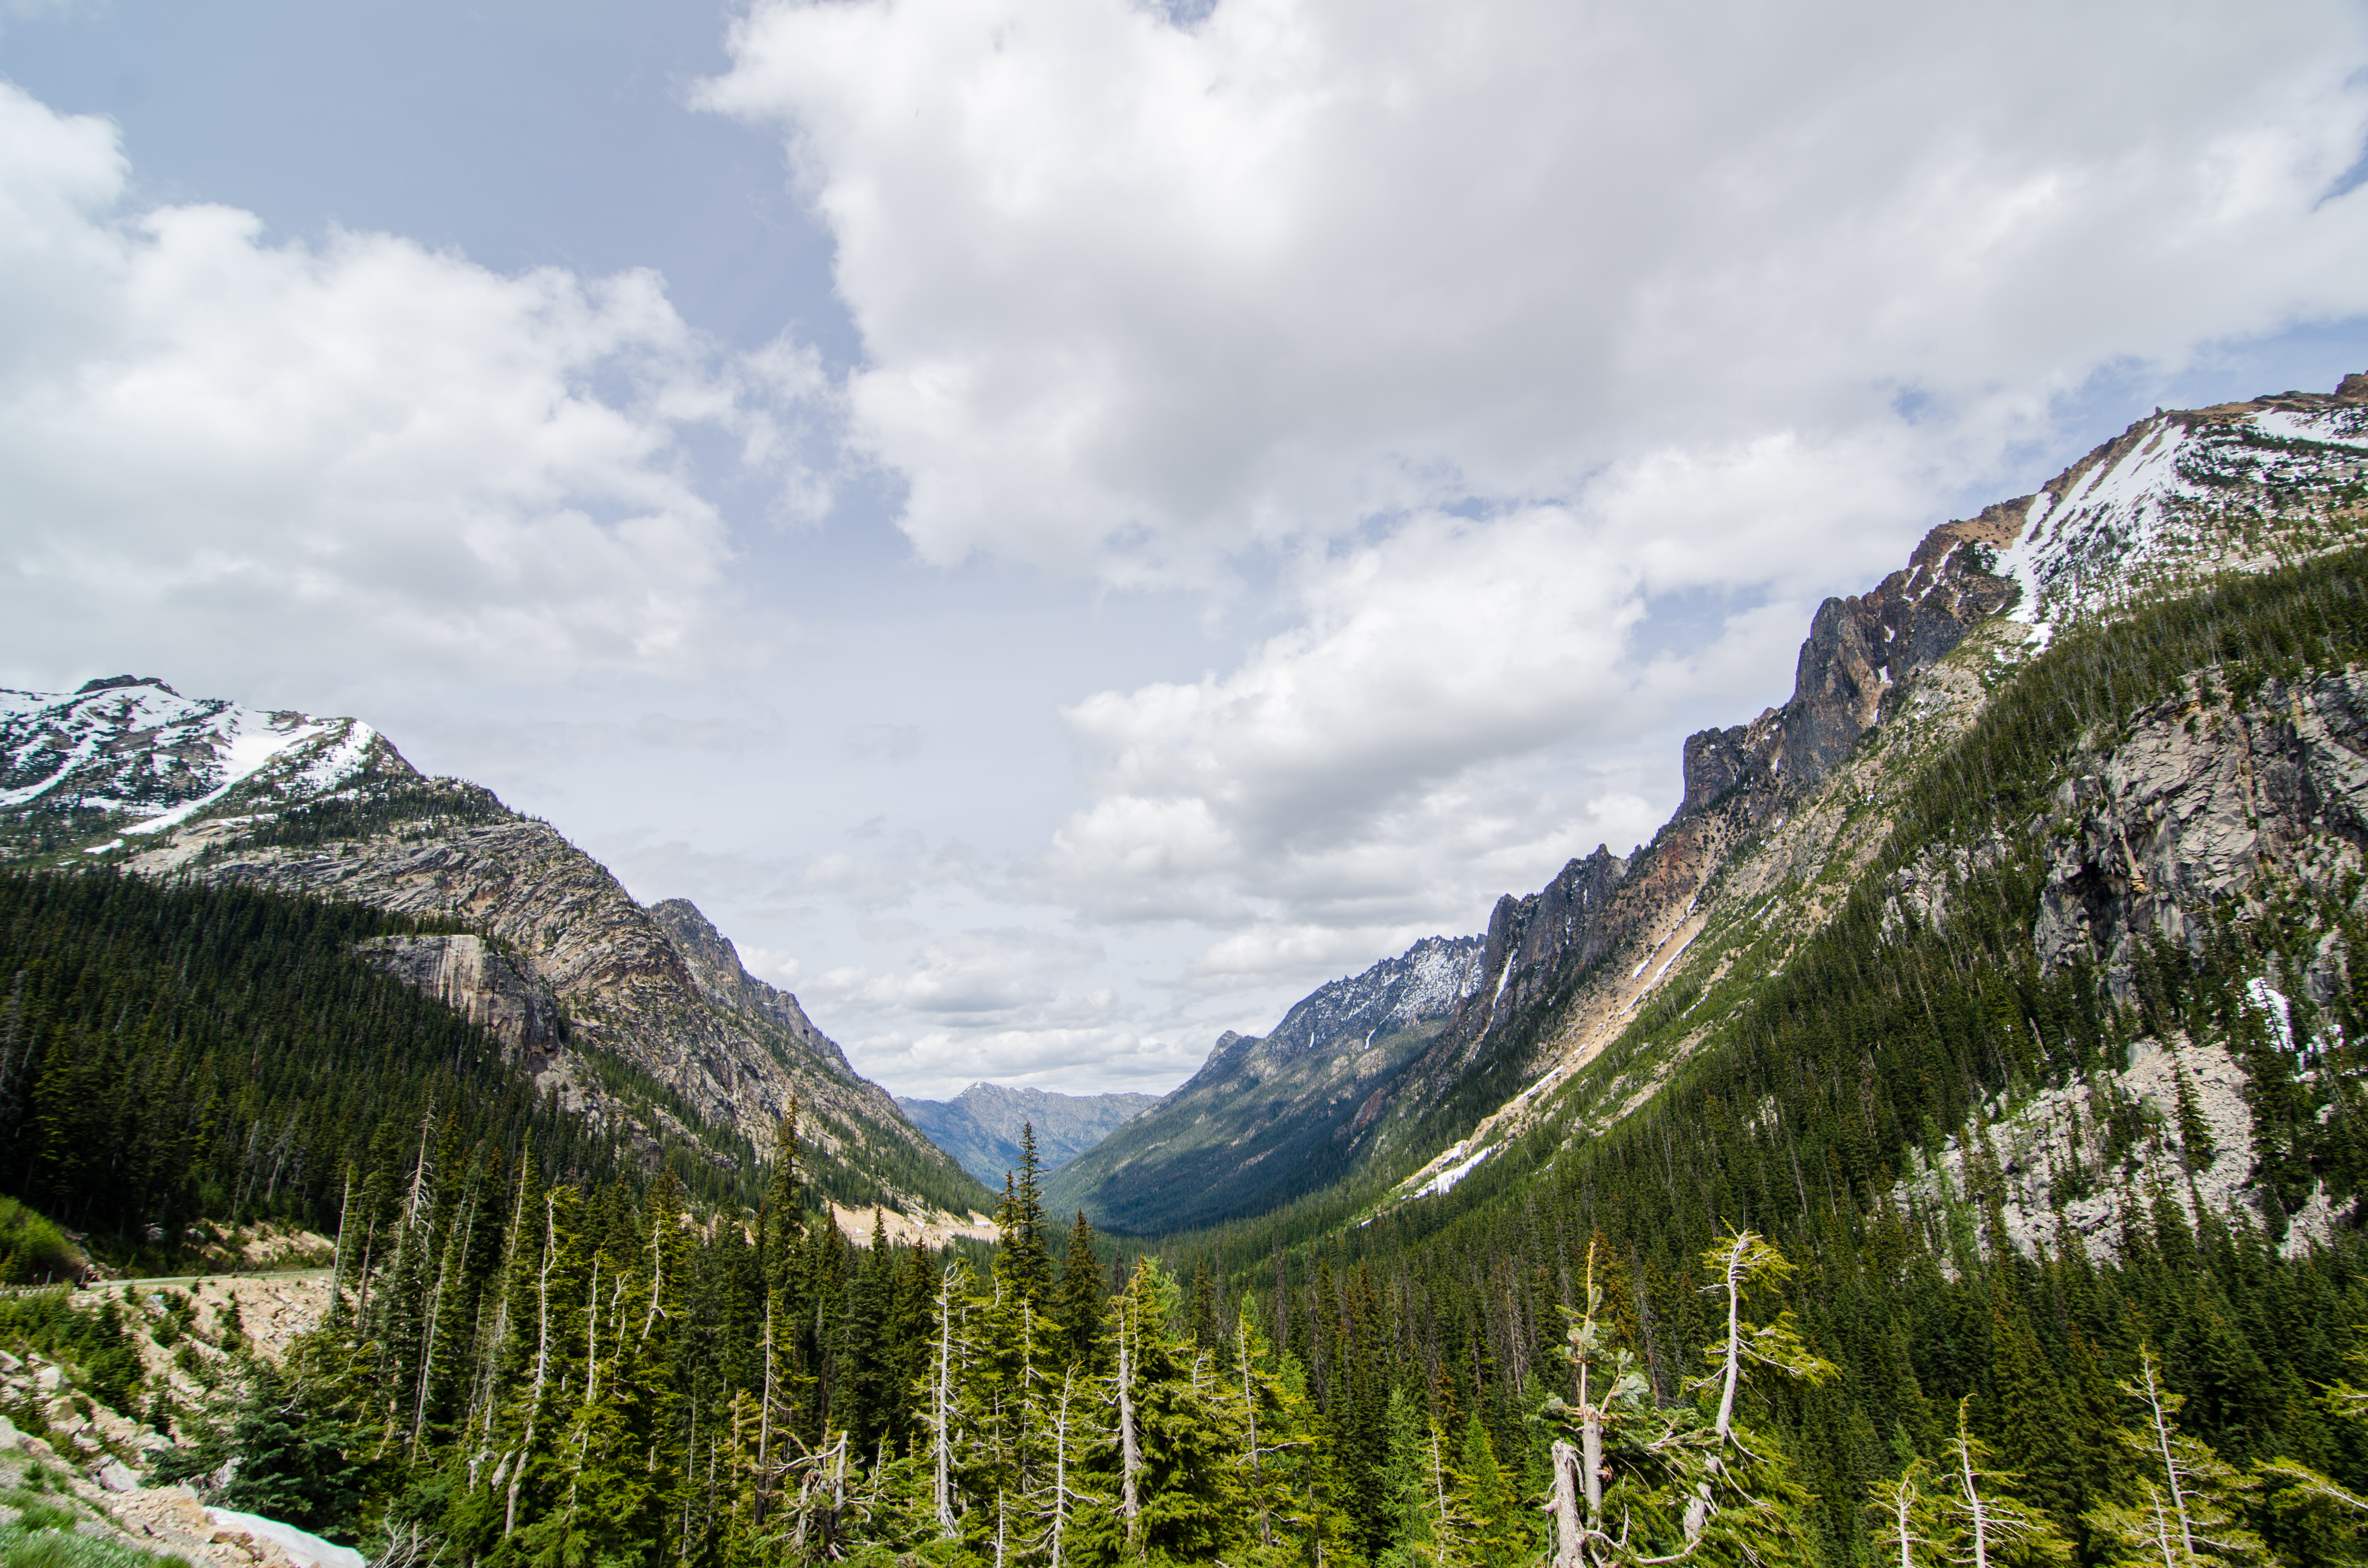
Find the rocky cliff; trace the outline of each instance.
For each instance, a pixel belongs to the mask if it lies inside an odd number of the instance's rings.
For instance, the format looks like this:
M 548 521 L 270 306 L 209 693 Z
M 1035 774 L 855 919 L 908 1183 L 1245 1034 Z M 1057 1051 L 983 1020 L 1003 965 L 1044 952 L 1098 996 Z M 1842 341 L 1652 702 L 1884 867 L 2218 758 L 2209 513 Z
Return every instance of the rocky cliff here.
M 2106 744 L 2078 757 L 2055 796 L 2045 890 L 2033 941 L 2051 968 L 2081 959 L 2099 965 L 2121 997 L 2129 997 L 2144 944 L 2156 937 L 2199 952 L 2210 929 L 2195 917 L 2205 910 L 2223 919 L 2257 912 L 2264 901 L 2297 889 L 2337 890 L 2368 870 L 2368 673 L 2348 671 L 2291 680 L 2271 677 L 2242 698 L 2226 691 L 2211 672 L 2201 673 L 2180 695 L 2147 706 L 2127 734 L 2100 738 Z M 2350 983 L 2340 937 L 2332 931 L 2299 965 L 2300 987 L 2324 1006 Z M 1938 888 L 1903 885 L 1899 894 L 1909 905 L 1938 903 Z
M 650 905 L 649 911 L 675 945 L 700 994 L 711 1003 L 738 1014 L 750 1022 L 777 1030 L 842 1076 L 855 1075 L 841 1048 L 813 1025 L 796 997 L 746 973 L 734 948 L 689 900 L 675 899 Z
M 1067 1189 L 1109 1215 L 1175 1212 L 1156 1193 L 1179 1169 L 1175 1155 L 1144 1160 L 1155 1135 L 1233 1153 L 1234 1168 L 1195 1156 L 1192 1179 L 1224 1183 L 1228 1198 L 1193 1211 L 1250 1213 L 1281 1199 L 1257 1170 L 1269 1153 L 1241 1135 L 1249 1119 L 1218 1107 L 1258 1084 L 1261 1116 L 1279 1126 L 1354 1101 L 1326 1133 L 1340 1149 L 1326 1176 L 1416 1165 L 1401 1194 L 1441 1193 L 1566 1103 L 1575 1078 L 1609 1051 L 1616 1061 L 1657 1007 L 1700 1006 L 1781 964 L 1837 908 L 1878 854 L 1919 770 L 1978 721 L 1998 688 L 2061 631 L 2191 592 L 2221 574 L 2256 572 L 2359 541 L 2368 494 L 2368 376 L 2353 376 L 2332 394 L 2294 393 L 2142 419 L 2035 491 L 1930 530 L 1902 566 L 1863 595 L 1827 599 L 1811 618 L 1789 700 L 1746 723 L 1698 733 L 1683 743 L 1681 804 L 1651 843 L 1625 858 L 1599 847 L 1533 894 L 1503 897 L 1491 915 L 1474 986 L 1397 1061 L 1290 1083 L 1247 1065 L 1248 1042 L 1224 1039 L 1195 1081 L 1071 1174 Z M 2139 726 L 2146 734 L 2070 788 L 2040 943 L 2053 958 L 2079 950 L 2119 968 L 2147 936 L 2181 937 L 2180 902 L 2159 892 L 2164 878 L 2191 877 L 2224 892 L 2266 865 L 2294 865 L 2295 834 L 2311 838 L 2321 880 L 2345 857 L 2355 743 L 2346 683 L 2281 695 L 2280 715 L 2180 707 Z M 1671 1059 L 1643 1052 L 1633 1071 L 1599 1074 L 1602 1106 L 1633 1107 L 1654 1093 Z
M 1587 915 L 1548 923 L 1495 983 L 1524 1005 L 1465 1009 L 1392 1088 L 1410 1142 L 1439 1149 L 1401 1190 L 1428 1192 L 1532 1126 L 1578 1071 L 1625 1039 L 1656 995 L 1700 994 L 1786 955 L 1833 912 L 1876 855 L 1921 767 L 1976 722 L 1995 692 L 2059 632 L 2185 596 L 2226 573 L 2254 573 L 2360 542 L 2368 504 L 2368 376 L 2349 376 L 2334 394 L 2295 393 L 2147 417 L 2081 459 L 2038 491 L 1930 530 L 1905 565 L 1866 595 L 1821 604 L 1800 651 L 1793 698 L 1747 724 L 1690 736 L 1682 751 L 1684 797 L 1672 821 L 1613 878 L 1599 852 Z M 2047 964 L 2084 958 L 2104 966 L 2122 995 L 2146 941 L 2202 942 L 2192 912 L 2258 897 L 2265 882 L 2334 889 L 2360 858 L 2358 676 L 2326 674 L 2298 687 L 2270 680 L 2240 705 L 2203 673 L 2186 692 L 2108 732 L 2059 793 L 2047 892 L 2033 939 Z M 1901 907 L 1932 918 L 1976 851 L 1962 846 L 1896 890 Z M 1582 873 L 1577 861 L 1542 895 L 1500 903 L 1492 935 Z M 2324 990 L 2339 983 L 2331 943 L 2300 983 Z M 1659 1081 L 1648 1074 L 1629 1078 L 1612 1103 L 1637 1104 Z
M 567 1022 L 552 987 L 537 978 L 527 966 L 474 934 L 377 937 L 360 945 L 362 955 L 377 967 L 449 1006 L 497 1038 L 510 1056 L 534 1070 L 550 1068 L 565 1043 Z

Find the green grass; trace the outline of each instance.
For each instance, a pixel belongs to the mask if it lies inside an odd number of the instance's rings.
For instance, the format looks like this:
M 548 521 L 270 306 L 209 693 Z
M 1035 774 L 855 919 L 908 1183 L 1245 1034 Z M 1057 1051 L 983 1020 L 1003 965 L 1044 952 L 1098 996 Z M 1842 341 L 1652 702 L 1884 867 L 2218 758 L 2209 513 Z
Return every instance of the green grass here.
M 74 1534 L 67 1528 L 33 1524 L 30 1512 L 24 1520 L 0 1529 L 0 1568 L 190 1568 L 186 1559 L 176 1555 L 160 1555 Z M 43 1508 L 40 1512 L 47 1515 L 56 1510 Z

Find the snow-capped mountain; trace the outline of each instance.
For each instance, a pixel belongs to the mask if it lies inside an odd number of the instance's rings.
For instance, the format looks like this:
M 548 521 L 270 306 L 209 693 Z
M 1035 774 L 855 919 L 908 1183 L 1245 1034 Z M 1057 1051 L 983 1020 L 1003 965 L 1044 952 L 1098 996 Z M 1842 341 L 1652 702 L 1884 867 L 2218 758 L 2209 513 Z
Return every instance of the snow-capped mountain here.
M 1805 937 L 1839 905 L 1851 876 L 1881 847 L 1892 802 L 1919 766 L 1977 720 L 1997 683 L 2063 630 L 2189 593 L 2225 573 L 2253 573 L 2361 543 L 2368 513 L 2368 374 L 2351 375 L 2332 394 L 2291 392 L 2199 410 L 2156 412 L 2090 452 L 2039 490 L 1931 530 L 1904 568 L 1861 597 L 1826 600 L 1802 646 L 1793 699 L 1744 725 L 1695 734 L 1683 746 L 1684 803 L 1646 848 L 1622 864 L 1600 868 L 1590 907 L 1543 926 L 1534 916 L 1588 863 L 1575 861 L 1543 894 L 1501 901 L 1490 932 L 1489 970 L 1510 1003 L 1469 1004 L 1394 1082 L 1373 1140 L 1437 1151 L 1400 1187 L 1407 1197 L 1443 1191 L 1559 1104 L 1557 1096 L 1602 1052 L 1614 1051 L 1657 998 L 1682 998 L 1733 973 L 1744 943 L 1776 928 Z
M 126 676 L 89 682 L 73 694 L 0 690 L 0 814 L 108 822 L 128 835 L 154 835 L 208 810 L 250 779 L 294 801 L 328 794 L 356 778 L 377 757 L 401 758 L 374 728 L 358 720 L 252 709 L 229 699 L 185 698 L 159 679 Z
M 2353 532 L 2362 477 L 2368 474 L 2368 374 L 2347 378 L 2335 395 L 2293 393 L 2202 410 L 2156 414 L 2094 451 L 2022 505 L 2017 534 L 1996 567 L 2021 586 L 2016 619 L 2047 627 L 2104 612 L 2226 570 L 2259 569 L 2340 542 Z
M 1611 1072 L 1656 1008 L 1707 1028 L 1713 1011 L 1688 1011 L 1757 951 L 1782 951 L 1828 918 L 1888 833 L 1893 804 L 1923 764 L 1976 721 L 1998 684 L 2058 632 L 2236 572 L 2257 572 L 2361 542 L 2368 515 L 2368 374 L 2347 377 L 2333 394 L 2293 393 L 2142 418 L 2038 490 L 1930 530 L 1905 565 L 1861 596 L 1827 599 L 1801 647 L 1793 698 L 1747 723 L 1691 735 L 1682 748 L 1683 803 L 1650 844 L 1627 858 L 1601 850 L 1571 863 L 1540 892 L 1500 900 L 1478 950 L 1458 955 L 1457 1001 L 1387 1052 L 1340 1049 L 1343 1037 L 1380 1021 L 1354 994 L 1364 976 L 1311 994 L 1264 1040 L 1223 1039 L 1193 1082 L 1060 1175 L 1053 1194 L 1121 1227 L 1148 1229 L 1254 1214 L 1347 1175 L 1389 1169 L 1406 1199 L 1448 1192 L 1520 1136 L 1570 1112 L 1572 1094 L 1589 1093 L 1595 1125 L 1649 1099 L 1668 1062 L 1641 1062 L 1628 1078 Z

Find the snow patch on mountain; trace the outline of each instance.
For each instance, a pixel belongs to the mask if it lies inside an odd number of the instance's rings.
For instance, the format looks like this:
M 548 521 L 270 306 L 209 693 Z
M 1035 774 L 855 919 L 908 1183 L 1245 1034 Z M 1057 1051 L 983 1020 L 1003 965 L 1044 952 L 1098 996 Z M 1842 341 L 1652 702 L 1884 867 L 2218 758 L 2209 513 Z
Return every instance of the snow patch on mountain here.
M 1267 1039 L 1297 1053 L 1321 1051 L 1353 1034 L 1353 1050 L 1365 1050 L 1373 1040 L 1426 1020 L 1448 1016 L 1480 984 L 1484 944 L 1478 937 L 1450 938 L 1435 937 L 1420 940 L 1399 958 L 1383 960 L 1360 974 L 1327 983 L 1296 1004 Z
M 2043 493 L 2032 501 L 2022 539 L 2001 556 L 1998 571 L 2018 581 L 2023 593 L 2013 617 L 2047 631 L 2066 618 L 2100 608 L 2131 562 L 2153 552 L 2165 532 L 2180 522 L 2180 502 L 2202 503 L 2208 492 L 2181 474 L 2180 460 L 2192 437 L 2186 427 L 2165 420 L 2117 460 L 2098 464 L 2071 483 L 2063 496 Z
M 2279 560 L 2278 549 L 2254 539 L 2264 496 L 2279 509 L 2314 494 L 2325 499 L 2360 471 L 2347 457 L 2368 459 L 2368 406 L 2338 405 L 2160 415 L 2143 421 L 2094 461 L 2077 467 L 2031 501 L 2020 538 L 1998 556 L 1996 571 L 2014 578 L 2023 591 L 2011 617 L 2036 628 L 2042 647 L 2056 627 L 2226 569 L 2264 569 Z M 2313 548 L 2306 540 L 2288 537 L 2284 548 Z
M 1465 1154 L 1466 1144 L 1460 1142 L 1452 1149 L 1449 1155 L 1454 1162 L 1406 1195 L 1410 1199 L 1445 1195 L 1495 1152 L 1499 1145 L 1489 1145 Z
M 217 802 L 241 783 L 268 769 L 285 768 L 290 792 L 307 798 L 335 790 L 363 768 L 379 741 L 377 731 L 359 721 L 248 708 L 233 701 L 184 698 L 161 682 L 120 677 L 66 694 L 0 690 L 0 810 L 53 806 L 104 810 L 139 819 L 123 832 L 151 835 L 172 827 Z

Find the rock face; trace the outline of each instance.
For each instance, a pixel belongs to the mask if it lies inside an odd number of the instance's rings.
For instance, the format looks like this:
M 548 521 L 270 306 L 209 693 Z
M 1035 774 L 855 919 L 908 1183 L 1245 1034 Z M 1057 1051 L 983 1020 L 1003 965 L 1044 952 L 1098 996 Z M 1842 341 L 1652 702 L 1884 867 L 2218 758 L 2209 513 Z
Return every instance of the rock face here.
M 854 1072 L 840 1048 L 812 1024 L 796 997 L 746 973 L 734 949 L 689 900 L 675 899 L 651 905 L 649 912 L 675 943 L 701 994 L 712 1002 L 779 1028 L 814 1056 L 843 1074 L 852 1076 Z
M 375 938 L 362 944 L 360 951 L 371 963 L 410 985 L 437 997 L 501 1040 L 507 1055 L 532 1069 L 547 1066 L 565 1042 L 566 1021 L 553 992 L 520 963 L 474 934 Z
M 1176 1229 L 1261 1211 L 1344 1172 L 1357 1153 L 1359 1135 L 1386 1100 L 1387 1085 L 1479 983 L 1482 942 L 1474 937 L 1431 937 L 1358 975 L 1331 983 L 1304 998 L 1264 1038 L 1226 1031 L 1195 1077 L 1061 1170 L 1045 1184 L 1048 1206 L 1056 1212 L 1082 1207 L 1099 1226 L 1143 1233 Z
M 1445 1148 L 1407 1180 L 1412 1191 L 1483 1158 L 1567 1076 L 1616 1039 L 1657 986 L 1713 980 L 1739 949 L 1687 961 L 1697 936 L 1743 941 L 1770 912 L 1801 933 L 1822 921 L 1879 846 L 1886 825 L 1878 807 L 1926 755 L 1965 729 L 1987 703 L 1991 676 L 2068 625 L 2206 581 L 2360 542 L 2368 516 L 2368 377 L 2349 377 L 2335 395 L 2295 393 L 2146 418 L 2087 455 L 2039 491 L 1931 530 L 1905 566 L 1867 595 L 1822 604 L 1802 647 L 1793 698 L 1748 724 L 1697 733 L 1684 744 L 1684 801 L 1652 844 L 1630 858 L 1594 920 L 1521 952 L 1505 986 L 1513 1001 L 1482 1011 L 1474 1002 L 1394 1085 L 1390 1122 L 1411 1122 L 1417 1145 Z M 2260 867 L 2296 871 L 2308 885 L 2329 888 L 2358 859 L 2361 751 L 2356 676 L 2294 692 L 2265 687 L 2267 708 L 2204 712 L 2194 700 L 2160 709 L 2057 801 L 2063 824 L 2037 943 L 2052 962 L 2084 951 L 2126 985 L 2135 943 L 2153 935 L 2193 941 L 2180 903 L 2248 884 Z M 1903 909 L 1942 903 L 1952 868 L 1931 867 L 1924 886 L 1896 889 Z M 2342 982 L 2340 953 L 2323 952 L 2299 983 L 2314 994 Z M 1378 1154 L 1395 1135 L 1386 1123 L 1373 1139 Z
M 1048 1174 L 1063 1166 L 1159 1102 L 1159 1096 L 1133 1092 L 1073 1096 L 1032 1087 L 1010 1087 L 980 1082 L 947 1103 L 898 1097 L 897 1106 L 937 1144 L 990 1188 L 999 1188 L 1007 1174 L 1021 1166 L 1023 1128 L 1033 1129 L 1041 1171 Z
M 859 1077 L 791 996 L 747 975 L 731 944 L 687 901 L 643 909 L 606 869 L 544 823 L 518 815 L 476 785 L 422 777 L 368 724 L 183 699 L 155 682 L 133 680 L 62 696 L 11 692 L 0 705 L 1 770 L 24 782 L 0 802 L 0 852 L 38 865 L 117 863 L 136 873 L 252 884 L 461 924 L 468 933 L 373 942 L 365 956 L 491 1028 L 569 1108 L 656 1141 L 677 1130 L 673 1106 L 620 1098 L 593 1060 L 612 1055 L 653 1077 L 705 1123 L 734 1130 L 769 1159 L 780 1122 L 795 1103 L 808 1173 L 842 1200 L 965 1212 L 989 1197 L 906 1120 L 884 1090 Z M 69 789 L 77 803 L 71 812 L 46 804 Z M 868 1172 L 901 1172 L 885 1189 Z
M 2332 891 L 2362 871 L 2368 850 L 2368 675 L 2354 671 L 2293 684 L 2270 679 L 2248 700 L 2237 701 L 2201 680 L 2146 711 L 2130 737 L 2088 756 L 2056 793 L 2048 878 L 2033 941 L 2050 968 L 2081 957 L 2102 965 L 2118 995 L 2129 997 L 2140 943 L 2157 937 L 2199 951 L 2207 933 L 2190 913 L 2257 897 L 2270 884 Z M 2323 1003 L 2344 983 L 2344 955 L 2331 943 L 2309 966 L 2303 983 Z
M 2028 497 L 1987 509 L 1978 518 L 1938 527 L 1920 543 L 1906 569 L 1893 574 L 1864 597 L 1829 598 L 1819 607 L 1799 655 L 1793 698 L 1782 711 L 1780 744 L 1771 761 L 1787 767 L 1804 787 L 1820 782 L 1878 720 L 1886 696 L 1955 649 L 1970 628 L 2019 598 L 2017 584 L 1995 573 L 1997 548 L 2012 542 Z

